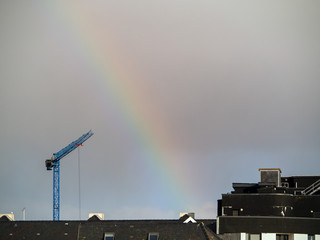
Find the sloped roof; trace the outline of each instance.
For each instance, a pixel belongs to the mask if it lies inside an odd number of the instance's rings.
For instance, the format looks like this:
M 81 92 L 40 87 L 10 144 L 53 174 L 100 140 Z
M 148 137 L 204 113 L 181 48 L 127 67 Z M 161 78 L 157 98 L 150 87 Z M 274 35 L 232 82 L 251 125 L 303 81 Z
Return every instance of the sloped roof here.
M 159 238 L 163 240 L 170 240 L 174 239 L 179 240 L 205 240 L 207 239 L 204 232 L 199 224 L 185 224 L 178 220 L 128 220 L 124 221 L 111 221 L 89 222 L 81 223 L 79 240 L 103 239 L 104 233 L 115 233 L 115 239 L 126 239 L 139 240 L 143 239 L 147 240 L 149 233 L 159 233 Z
M 62 239 L 67 240 L 90 240 L 103 239 L 105 233 L 114 233 L 117 240 L 125 240 L 129 239 L 136 240 L 147 240 L 149 233 L 159 233 L 159 238 L 163 240 L 171 239 L 180 240 L 206 240 L 209 238 L 200 224 L 200 220 L 195 224 L 185 224 L 180 220 L 114 220 L 104 221 L 106 220 L 94 221 L 89 221 L 6 221 L 0 222 L 0 239 L 3 240 L 27 239 L 50 240 Z M 208 228 L 215 224 L 215 220 L 204 220 L 202 221 Z
M 209 224 L 206 225 L 204 222 L 201 222 L 201 227 L 202 227 L 205 234 L 208 240 L 221 240 L 223 239 L 219 237 L 216 233 L 216 222 Z
M 77 239 L 78 229 L 79 222 L 73 221 L 72 222 L 66 221 L 59 221 L 55 222 L 51 221 L 12 221 L 8 222 L 0 222 L 0 239 L 2 240 L 11 239 L 9 240 L 22 239 L 56 239 L 73 240 Z

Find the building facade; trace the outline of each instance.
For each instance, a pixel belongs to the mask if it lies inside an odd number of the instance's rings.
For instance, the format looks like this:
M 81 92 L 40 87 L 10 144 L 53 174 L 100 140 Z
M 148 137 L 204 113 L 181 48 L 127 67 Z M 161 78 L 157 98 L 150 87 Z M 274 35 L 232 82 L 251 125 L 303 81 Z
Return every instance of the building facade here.
M 222 199 L 218 200 L 217 234 L 221 237 L 225 239 L 254 240 L 320 240 L 320 176 L 301 176 L 281 177 L 281 170 L 276 168 L 270 169 L 259 169 L 260 173 L 260 182 L 256 183 L 233 183 L 233 192 L 226 194 L 222 194 Z

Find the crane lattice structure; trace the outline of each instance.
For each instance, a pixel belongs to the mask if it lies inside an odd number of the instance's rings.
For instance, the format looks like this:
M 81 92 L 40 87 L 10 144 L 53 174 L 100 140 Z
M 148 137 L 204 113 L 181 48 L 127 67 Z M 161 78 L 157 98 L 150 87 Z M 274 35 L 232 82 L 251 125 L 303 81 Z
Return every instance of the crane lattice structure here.
M 46 160 L 45 163 L 47 170 L 53 170 L 53 220 L 55 221 L 59 221 L 60 217 L 60 160 L 67 155 L 80 146 L 89 138 L 93 135 L 93 133 L 90 129 L 90 131 L 83 135 L 75 141 L 70 144 L 56 153 L 53 153 L 51 159 Z

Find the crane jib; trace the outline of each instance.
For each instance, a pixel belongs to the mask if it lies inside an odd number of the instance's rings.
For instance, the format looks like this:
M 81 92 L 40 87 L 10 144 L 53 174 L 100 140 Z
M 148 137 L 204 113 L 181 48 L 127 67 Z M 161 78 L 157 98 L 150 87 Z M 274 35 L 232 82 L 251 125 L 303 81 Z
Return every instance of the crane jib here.
M 78 139 L 67 146 L 58 152 L 53 154 L 52 161 L 54 162 L 58 161 L 70 153 L 74 150 L 89 138 L 93 135 L 93 132 L 90 130 L 89 132 L 83 135 Z

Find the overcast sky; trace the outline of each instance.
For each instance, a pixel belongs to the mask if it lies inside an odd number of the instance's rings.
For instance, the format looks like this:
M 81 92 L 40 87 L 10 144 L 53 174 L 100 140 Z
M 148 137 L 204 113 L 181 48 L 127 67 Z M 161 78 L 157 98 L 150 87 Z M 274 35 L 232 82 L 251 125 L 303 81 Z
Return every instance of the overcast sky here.
M 232 191 L 232 182 L 259 182 L 259 168 L 268 167 L 282 168 L 282 176 L 303 175 L 320 175 L 320 93 L 320 1 L 267 1 L 163 0 L 159 1 L 94 0 L 90 1 L 1 1 L 0 10 L 0 213 L 14 212 L 17 220 L 22 220 L 22 209 L 26 208 L 27 220 L 52 220 L 52 173 L 46 170 L 44 161 L 92 128 L 94 134 L 82 147 L 61 160 L 61 219 L 79 219 L 78 178 L 78 156 L 81 162 L 81 219 L 87 219 L 90 212 L 101 212 L 109 219 L 178 218 L 179 212 L 188 211 L 195 212 L 197 218 L 216 218 L 216 203 L 223 193 Z

